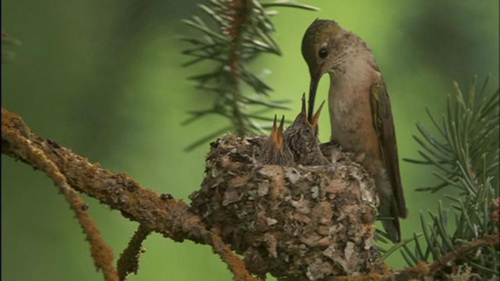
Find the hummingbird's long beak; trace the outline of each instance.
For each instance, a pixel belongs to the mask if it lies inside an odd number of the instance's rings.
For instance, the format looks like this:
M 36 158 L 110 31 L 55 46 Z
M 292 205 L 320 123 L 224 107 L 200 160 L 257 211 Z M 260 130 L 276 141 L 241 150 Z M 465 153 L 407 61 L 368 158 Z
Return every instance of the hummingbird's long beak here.
M 301 114 L 305 117 L 307 117 L 307 112 L 306 103 L 305 92 L 304 92 L 301 100 L 302 102 L 301 110 Z
M 311 73 L 311 78 L 310 87 L 308 109 L 308 120 L 311 124 L 313 121 L 313 116 L 315 100 L 316 93 L 318 84 L 321 77 L 320 73 L 316 73 Z

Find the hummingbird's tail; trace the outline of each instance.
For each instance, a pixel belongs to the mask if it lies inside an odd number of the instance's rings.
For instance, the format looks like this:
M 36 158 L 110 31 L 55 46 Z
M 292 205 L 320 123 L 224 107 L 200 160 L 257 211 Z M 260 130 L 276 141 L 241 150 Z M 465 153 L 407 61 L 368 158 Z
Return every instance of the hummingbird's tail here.
M 384 228 L 389 238 L 392 242 L 396 243 L 401 241 L 401 234 L 400 225 L 398 217 L 398 211 L 396 203 L 394 198 L 384 198 L 383 195 L 379 195 L 380 197 L 379 215 L 382 217 L 381 221 Z
M 375 168 L 375 172 L 372 172 L 374 178 L 379 200 L 379 207 L 378 205 L 379 216 L 383 226 L 389 238 L 392 242 L 396 243 L 401 241 L 401 234 L 399 218 L 402 217 L 399 212 L 397 199 L 390 181 L 388 180 L 387 175 L 384 171 L 376 170 Z M 375 165 L 373 166 L 368 166 L 372 168 L 377 166 Z

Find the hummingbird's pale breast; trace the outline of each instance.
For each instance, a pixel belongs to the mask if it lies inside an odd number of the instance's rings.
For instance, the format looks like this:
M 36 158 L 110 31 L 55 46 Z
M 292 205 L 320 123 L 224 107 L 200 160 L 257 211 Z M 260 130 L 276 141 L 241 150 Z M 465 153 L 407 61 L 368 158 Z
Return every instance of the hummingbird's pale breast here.
M 377 135 L 373 125 L 373 118 L 371 114 L 365 114 L 371 111 L 370 96 L 369 94 L 371 83 L 380 77 L 380 73 L 374 71 L 370 64 L 373 63 L 373 57 L 369 52 L 368 54 L 359 56 L 354 56 L 349 60 L 353 63 L 343 65 L 335 70 L 329 71 L 331 82 L 329 97 L 329 109 L 331 124 L 332 139 L 336 141 L 345 148 L 351 151 L 359 153 L 367 153 L 376 157 L 381 153 L 374 153 L 380 148 L 372 149 L 373 143 L 378 144 Z

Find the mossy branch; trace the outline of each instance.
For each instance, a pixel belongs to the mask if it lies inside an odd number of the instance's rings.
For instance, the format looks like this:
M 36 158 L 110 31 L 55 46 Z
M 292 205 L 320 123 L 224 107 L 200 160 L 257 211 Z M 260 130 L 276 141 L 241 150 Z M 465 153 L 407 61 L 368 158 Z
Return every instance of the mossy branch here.
M 168 196 L 162 196 L 152 190 L 146 189 L 123 173 L 113 173 L 108 170 L 100 168 L 99 162 L 92 164 L 85 158 L 74 153 L 69 149 L 61 146 L 51 139 L 46 140 L 32 133 L 21 117 L 2 108 L 2 153 L 10 156 L 46 173 L 62 191 L 79 217 L 87 233 L 92 246 L 92 255 L 96 264 L 104 269 L 106 280 L 118 280 L 118 276 L 111 265 L 113 259 L 103 241 L 98 241 L 98 232 L 96 227 L 85 227 L 93 224 L 88 217 L 88 213 L 76 191 L 82 192 L 98 200 L 113 209 L 121 211 L 123 216 L 138 222 L 145 228 L 159 233 L 178 242 L 188 239 L 196 243 L 210 245 L 215 253 L 219 255 L 234 275 L 236 280 L 255 280 L 246 269 L 244 261 L 237 257 L 218 235 L 208 230 L 199 217 L 188 210 L 188 206 L 181 200 L 176 200 Z

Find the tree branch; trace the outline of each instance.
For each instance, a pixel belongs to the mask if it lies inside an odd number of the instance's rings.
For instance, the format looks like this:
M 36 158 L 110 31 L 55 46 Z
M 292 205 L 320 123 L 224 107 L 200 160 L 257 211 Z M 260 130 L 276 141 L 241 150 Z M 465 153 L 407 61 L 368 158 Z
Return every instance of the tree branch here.
M 85 233 L 91 247 L 91 255 L 95 263 L 96 269 L 102 269 L 106 281 L 118 281 L 118 275 L 113 265 L 113 251 L 106 243 L 100 234 L 99 230 L 87 211 L 88 207 L 79 195 L 70 185 L 67 179 L 53 161 L 47 157 L 43 150 L 36 146 L 32 145 L 30 140 L 24 136 L 29 135 L 29 130 L 18 118 L 7 118 L 11 116 L 4 115 L 4 111 L 2 108 L 2 152 L 4 152 L 4 144 L 16 144 L 16 146 L 25 148 L 17 151 L 22 152 L 18 157 L 30 161 L 33 167 L 44 172 L 50 177 L 69 203 Z M 11 126 L 6 126 L 4 131 L 4 120 L 6 125 L 8 121 L 12 121 L 11 125 L 20 125 L 21 130 L 17 131 Z
M 487 235 L 483 237 L 466 242 L 455 250 L 448 253 L 440 259 L 435 261 L 431 265 L 431 271 L 435 274 L 437 273 L 446 267 L 451 263 L 454 263 L 459 260 L 462 260 L 484 247 L 498 247 L 500 238 L 497 233 L 492 235 Z
M 233 253 L 228 245 L 224 244 L 219 236 L 206 229 L 199 216 L 189 212 L 188 207 L 182 200 L 177 200 L 160 195 L 152 190 L 146 189 L 123 173 L 114 174 L 108 170 L 100 168 L 99 163 L 92 164 L 85 158 L 74 153 L 69 149 L 61 146 L 54 141 L 49 139 L 45 140 L 30 131 L 29 127 L 25 124 L 21 117 L 2 108 L 2 153 L 22 161 L 29 165 L 46 173 L 62 189 L 64 194 L 74 202 L 73 209 L 82 207 L 82 202 L 72 188 L 91 196 L 113 209 L 120 210 L 125 217 L 138 222 L 150 230 L 155 231 L 178 242 L 188 239 L 197 243 L 211 245 L 214 252 L 218 254 L 227 265 L 237 280 L 254 280 L 245 267 L 245 263 Z M 94 233 L 92 228 L 89 232 Z
M 117 263 L 117 267 L 119 276 L 121 281 L 126 279 L 127 276 L 131 273 L 137 274 L 139 266 L 139 258 L 142 251 L 142 243 L 152 231 L 141 224 L 138 229 L 134 234 L 127 247 L 122 253 Z

